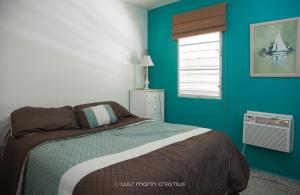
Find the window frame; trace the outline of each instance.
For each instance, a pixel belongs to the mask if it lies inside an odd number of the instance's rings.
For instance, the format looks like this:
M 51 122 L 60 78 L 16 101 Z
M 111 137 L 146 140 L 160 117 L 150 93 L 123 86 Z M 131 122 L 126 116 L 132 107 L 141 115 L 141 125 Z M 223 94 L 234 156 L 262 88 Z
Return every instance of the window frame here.
M 223 35 L 222 31 L 217 31 L 219 34 L 219 46 L 220 50 L 219 63 L 219 73 L 220 71 L 219 78 L 219 96 L 215 96 L 199 95 L 191 95 L 181 94 L 180 91 L 180 69 L 179 71 L 180 65 L 180 55 L 179 51 L 180 49 L 179 40 L 178 38 L 177 45 L 177 92 L 178 97 L 189 98 L 209 99 L 216 100 L 221 100 L 222 98 L 222 75 L 223 55 L 222 40 L 223 42 L 222 33 Z M 200 36 L 198 35 L 193 35 L 196 36 Z M 211 33 L 215 33 L 213 32 L 209 32 Z M 209 33 L 205 33 L 205 34 L 209 34 Z M 185 38 L 187 38 L 186 36 Z

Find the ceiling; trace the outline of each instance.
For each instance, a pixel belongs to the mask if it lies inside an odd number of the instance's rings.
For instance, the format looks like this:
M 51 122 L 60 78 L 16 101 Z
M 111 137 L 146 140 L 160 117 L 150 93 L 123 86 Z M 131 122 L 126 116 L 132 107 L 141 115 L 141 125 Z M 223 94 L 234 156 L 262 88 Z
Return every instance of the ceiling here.
M 147 9 L 151 9 L 162 6 L 168 4 L 179 1 L 180 0 L 124 0 L 127 2 L 136 6 L 141 7 Z

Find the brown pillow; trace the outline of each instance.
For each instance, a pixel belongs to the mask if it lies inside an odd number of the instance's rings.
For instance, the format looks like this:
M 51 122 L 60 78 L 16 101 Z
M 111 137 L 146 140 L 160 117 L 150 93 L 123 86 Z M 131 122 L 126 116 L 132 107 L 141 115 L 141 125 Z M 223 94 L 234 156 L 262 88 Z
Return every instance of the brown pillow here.
M 128 117 L 132 117 L 136 115 L 131 114 L 128 110 L 116 102 L 112 101 L 106 101 L 102 102 L 90 103 L 78 105 L 74 107 L 78 115 L 78 111 L 83 109 L 86 108 L 95 106 L 105 104 L 107 104 L 111 106 L 115 114 L 118 118 L 119 119 L 125 118 Z
M 59 108 L 42 108 L 28 107 L 24 107 L 12 112 L 11 117 L 12 135 L 13 137 L 18 136 L 39 132 L 46 131 L 60 130 L 79 129 L 79 127 L 76 116 L 75 112 L 71 106 L 66 106 Z

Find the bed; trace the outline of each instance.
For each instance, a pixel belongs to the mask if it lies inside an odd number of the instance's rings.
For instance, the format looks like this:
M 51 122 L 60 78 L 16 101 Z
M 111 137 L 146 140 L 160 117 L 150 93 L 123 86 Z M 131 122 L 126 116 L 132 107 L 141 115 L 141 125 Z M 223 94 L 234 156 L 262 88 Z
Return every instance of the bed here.
M 112 106 L 116 112 L 123 110 L 117 114 L 119 119 L 117 123 L 96 128 L 86 129 L 74 129 L 33 132 L 25 136 L 19 136 L 9 139 L 5 150 L 4 157 L 1 161 L 0 194 L 49 195 L 97 195 L 101 194 L 108 195 L 119 194 L 207 194 L 212 195 L 237 194 L 247 187 L 249 176 L 249 168 L 247 162 L 227 136 L 223 133 L 200 127 L 157 122 L 147 119 L 143 119 L 126 112 L 123 107 Z M 92 104 L 87 104 L 76 108 L 88 107 Z

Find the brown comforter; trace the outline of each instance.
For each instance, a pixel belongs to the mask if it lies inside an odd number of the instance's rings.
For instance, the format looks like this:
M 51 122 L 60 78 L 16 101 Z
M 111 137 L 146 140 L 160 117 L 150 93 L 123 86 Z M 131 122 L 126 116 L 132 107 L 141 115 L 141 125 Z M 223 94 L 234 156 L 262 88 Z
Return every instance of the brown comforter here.
M 114 194 L 118 195 L 127 194 L 190 194 L 224 195 L 225 192 L 235 194 L 246 188 L 249 177 L 249 168 L 244 158 L 228 138 L 222 133 L 212 131 L 165 147 L 142 156 L 113 165 L 93 172 L 83 178 L 76 186 L 73 193 L 75 195 L 97 195 L 102 194 L 107 195 Z M 73 130 L 57 131 L 41 133 L 9 140 L 3 159 L 0 163 L 0 194 L 11 195 L 16 193 L 23 163 L 29 150 L 35 146 L 46 141 L 75 136 L 83 134 L 106 130 L 138 122 L 144 120 L 136 117 L 121 120 L 121 122 L 111 126 L 88 130 Z

